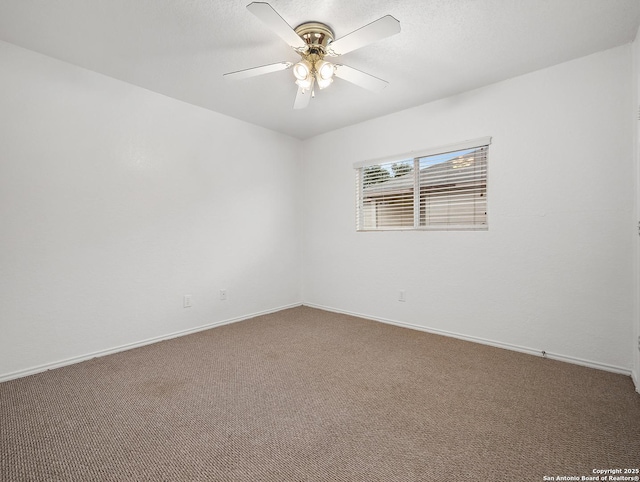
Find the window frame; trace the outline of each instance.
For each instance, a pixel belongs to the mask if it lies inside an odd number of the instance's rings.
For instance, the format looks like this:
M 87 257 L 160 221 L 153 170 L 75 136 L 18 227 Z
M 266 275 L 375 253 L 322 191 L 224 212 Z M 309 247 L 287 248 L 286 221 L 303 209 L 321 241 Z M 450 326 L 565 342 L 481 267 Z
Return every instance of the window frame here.
M 356 232 L 414 231 L 488 231 L 488 153 L 492 138 L 488 136 L 451 144 L 418 150 L 377 159 L 360 161 L 353 164 L 353 167 L 356 171 Z M 486 148 L 486 163 L 484 177 L 484 202 L 486 207 L 485 222 L 481 224 L 430 224 L 420 225 L 421 218 L 420 165 L 420 160 L 432 156 L 448 154 L 459 151 L 480 148 Z M 408 162 L 413 162 L 413 202 L 412 206 L 413 214 L 413 226 L 406 226 L 363 227 L 364 207 L 364 198 L 363 194 L 365 169 L 371 167 Z

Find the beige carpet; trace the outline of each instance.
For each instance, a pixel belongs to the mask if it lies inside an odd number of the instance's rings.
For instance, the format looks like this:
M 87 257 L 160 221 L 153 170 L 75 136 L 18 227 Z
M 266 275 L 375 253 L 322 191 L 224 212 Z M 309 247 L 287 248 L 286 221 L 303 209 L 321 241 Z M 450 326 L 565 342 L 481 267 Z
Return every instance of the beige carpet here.
M 593 469 L 640 468 L 640 399 L 628 377 L 337 314 L 300 307 L 0 384 L 0 481 L 74 480 L 244 481 L 542 481 L 544 476 L 590 476 Z

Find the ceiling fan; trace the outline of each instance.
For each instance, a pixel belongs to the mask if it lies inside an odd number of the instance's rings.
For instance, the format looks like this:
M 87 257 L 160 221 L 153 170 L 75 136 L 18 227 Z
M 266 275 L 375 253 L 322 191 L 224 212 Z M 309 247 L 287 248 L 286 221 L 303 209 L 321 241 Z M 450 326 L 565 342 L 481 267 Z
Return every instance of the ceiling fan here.
M 337 57 L 400 32 L 400 22 L 389 14 L 334 41 L 334 34 L 330 27 L 325 24 L 317 22 L 305 22 L 294 29 L 266 2 L 254 2 L 247 5 L 247 9 L 269 27 L 298 53 L 302 57 L 298 63 L 288 62 L 281 62 L 223 74 L 226 79 L 242 79 L 292 68 L 298 89 L 294 104 L 294 109 L 306 108 L 315 93 L 315 85 L 320 89 L 328 87 L 335 77 L 342 79 L 374 92 L 378 92 L 388 85 L 388 82 L 356 69 L 345 65 L 330 63 L 324 57 Z

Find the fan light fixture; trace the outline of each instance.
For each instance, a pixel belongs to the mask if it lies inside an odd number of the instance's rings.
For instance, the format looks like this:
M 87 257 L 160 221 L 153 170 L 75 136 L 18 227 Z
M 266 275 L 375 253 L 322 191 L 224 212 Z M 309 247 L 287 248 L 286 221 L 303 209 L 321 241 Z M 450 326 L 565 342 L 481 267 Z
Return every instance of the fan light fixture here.
M 328 52 L 328 48 L 334 37 L 333 33 L 327 25 L 316 22 L 308 22 L 297 27 L 295 31 L 308 47 L 297 51 L 302 56 L 302 60 L 293 66 L 293 72 L 296 79 L 296 83 L 302 91 L 311 90 L 313 95 L 313 86 L 317 84 L 319 89 L 323 89 L 331 85 L 336 68 L 333 64 L 323 59 Z
M 321 59 L 312 62 L 308 59 L 304 59 L 293 66 L 293 74 L 296 79 L 295 83 L 303 89 L 308 90 L 310 89 L 315 81 L 320 89 L 323 89 L 329 86 L 333 81 L 333 77 L 335 70 L 335 66 L 331 63 Z
M 324 89 L 331 85 L 336 77 L 374 92 L 380 92 L 388 83 L 381 79 L 343 64 L 334 64 L 324 60 L 325 56 L 337 57 L 400 32 L 400 23 L 390 15 L 382 17 L 335 41 L 333 31 L 328 25 L 318 22 L 306 22 L 293 29 L 269 4 L 262 1 L 253 1 L 246 8 L 285 41 L 302 59 L 296 63 L 285 61 L 223 74 L 228 79 L 242 79 L 284 70 L 291 68 L 298 87 L 293 109 L 302 109 L 308 106 L 310 98 L 314 97 L 314 88 Z

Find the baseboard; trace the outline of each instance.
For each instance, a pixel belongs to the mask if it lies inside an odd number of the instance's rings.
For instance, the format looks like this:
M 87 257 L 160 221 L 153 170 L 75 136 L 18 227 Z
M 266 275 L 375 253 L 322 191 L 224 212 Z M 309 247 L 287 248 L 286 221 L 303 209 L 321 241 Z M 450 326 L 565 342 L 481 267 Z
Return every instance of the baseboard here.
M 357 317 L 402 327 L 445 336 L 505 349 L 542 357 L 543 353 L 542 350 L 511 344 L 505 343 L 483 338 L 461 334 L 449 331 L 412 324 L 365 314 L 357 313 L 310 303 L 303 303 L 304 306 Z M 616 366 L 555 353 L 544 352 L 544 357 L 551 359 L 629 376 L 633 376 L 631 370 Z M 640 387 L 636 380 L 634 380 L 636 388 Z
M 122 345 L 116 347 L 98 351 L 42 365 L 5 374 L 0 374 L 0 383 L 6 381 L 23 377 L 85 361 L 93 358 L 105 356 L 159 342 L 195 333 L 217 327 L 276 312 L 282 310 L 301 306 L 301 303 L 286 305 L 275 308 L 220 321 L 176 332 Z
M 640 380 L 638 376 L 638 373 L 634 370 L 632 370 L 631 375 L 636 391 L 637 392 L 640 394 Z

